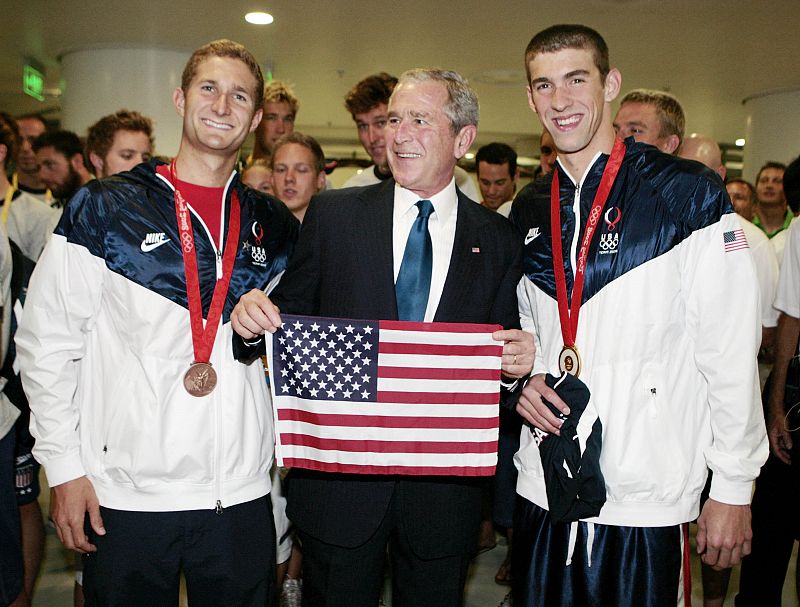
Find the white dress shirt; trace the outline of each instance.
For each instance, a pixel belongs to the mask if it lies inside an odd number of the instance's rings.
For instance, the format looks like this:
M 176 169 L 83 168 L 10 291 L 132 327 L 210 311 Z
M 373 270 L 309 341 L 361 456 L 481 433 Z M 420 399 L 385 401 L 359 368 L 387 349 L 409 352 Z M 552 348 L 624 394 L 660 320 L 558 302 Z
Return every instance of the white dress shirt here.
M 429 199 L 434 209 L 428 221 L 428 227 L 432 243 L 433 258 L 430 291 L 424 318 L 424 322 L 432 322 L 440 300 L 450 264 L 454 241 L 457 217 L 457 196 L 454 178 L 446 187 Z M 393 255 L 394 277 L 396 283 L 409 234 L 418 214 L 417 202 L 422 199 L 419 195 L 396 184 L 394 191 L 393 224 Z

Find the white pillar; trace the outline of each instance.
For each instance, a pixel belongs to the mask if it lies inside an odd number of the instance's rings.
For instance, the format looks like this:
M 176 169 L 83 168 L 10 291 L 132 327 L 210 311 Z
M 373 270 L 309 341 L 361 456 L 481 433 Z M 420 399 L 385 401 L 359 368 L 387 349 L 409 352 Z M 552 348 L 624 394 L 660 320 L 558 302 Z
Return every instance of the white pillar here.
M 746 139 L 743 157 L 743 176 L 753 182 L 760 167 L 769 160 L 788 163 L 800 154 L 800 118 L 798 112 L 800 108 L 800 89 L 795 90 L 767 92 L 749 97 L 743 101 L 747 112 Z
M 174 89 L 180 85 L 181 74 L 190 54 L 185 52 L 150 48 L 114 48 L 70 51 L 62 56 L 63 93 L 61 102 L 63 128 L 74 131 L 81 136 L 85 136 L 87 128 L 103 116 L 121 109 L 135 110 L 153 119 L 155 127 L 155 152 L 160 155 L 174 156 L 177 152 L 180 141 L 182 122 L 173 105 L 172 96 Z

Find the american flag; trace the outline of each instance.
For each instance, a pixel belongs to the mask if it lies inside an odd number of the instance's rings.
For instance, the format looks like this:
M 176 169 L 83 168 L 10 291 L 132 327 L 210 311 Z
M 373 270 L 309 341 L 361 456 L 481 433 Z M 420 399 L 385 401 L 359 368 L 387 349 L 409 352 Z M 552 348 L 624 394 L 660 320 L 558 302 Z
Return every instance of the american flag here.
M 491 334 L 502 327 L 493 325 L 354 320 L 282 315 L 283 325 L 273 336 L 268 350 L 276 428 L 276 453 L 279 465 L 333 472 L 376 474 L 483 476 L 494 474 L 497 448 L 502 343 L 492 340 Z
M 737 229 L 732 231 L 727 231 L 723 233 L 723 237 L 725 252 L 729 252 L 742 249 L 749 248 L 749 246 L 744 231 L 741 229 Z

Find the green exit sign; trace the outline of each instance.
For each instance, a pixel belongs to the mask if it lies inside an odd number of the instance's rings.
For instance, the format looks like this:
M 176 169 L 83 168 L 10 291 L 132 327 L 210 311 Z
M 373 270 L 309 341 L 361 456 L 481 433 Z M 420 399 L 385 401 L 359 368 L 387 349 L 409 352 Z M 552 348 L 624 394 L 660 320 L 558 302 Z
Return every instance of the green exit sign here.
M 23 72 L 23 92 L 39 101 L 43 101 L 44 97 L 43 93 L 44 89 L 44 75 L 40 71 L 29 65 L 25 65 Z

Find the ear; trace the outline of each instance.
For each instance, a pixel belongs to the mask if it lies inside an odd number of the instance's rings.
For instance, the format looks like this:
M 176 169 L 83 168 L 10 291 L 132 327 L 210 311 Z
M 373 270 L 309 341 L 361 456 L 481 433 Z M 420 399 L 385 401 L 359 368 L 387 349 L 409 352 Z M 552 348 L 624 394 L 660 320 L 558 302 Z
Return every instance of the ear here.
M 4 144 L 0 144 L 0 165 L 5 166 L 5 161 L 6 163 L 8 153 L 8 149 L 6 145 Z
M 252 118 L 251 123 L 249 128 L 249 132 L 253 132 L 258 126 L 262 119 L 263 115 L 263 108 L 258 108 Z
M 528 100 L 528 104 L 530 108 L 533 112 L 538 114 L 537 110 L 533 101 L 532 93 L 532 89 L 530 85 L 529 84 L 526 88 L 527 96 Z
M 605 79 L 604 92 L 606 104 L 612 102 L 618 95 L 621 89 L 621 85 L 622 79 L 621 74 L 617 68 L 612 68 L 609 72 Z
M 512 181 L 516 183 L 518 180 L 520 176 L 520 170 L 519 166 L 518 166 L 515 171 L 513 176 L 512 177 Z
M 185 104 L 185 96 L 184 92 L 181 87 L 177 87 L 173 93 L 173 102 L 179 115 L 182 117 L 184 116 Z
M 317 192 L 323 191 L 326 186 L 326 174 L 324 170 L 318 174 L 317 179 L 316 185 L 317 189 Z
M 95 175 L 99 177 L 103 175 L 104 162 L 102 158 L 94 152 L 89 152 L 89 159 L 95 170 Z
M 463 127 L 456 136 L 454 146 L 454 155 L 456 159 L 460 159 L 465 155 L 476 138 L 477 132 L 477 125 L 468 125 Z
M 727 174 L 727 169 L 725 165 L 721 165 L 717 170 L 717 173 L 723 181 L 724 182 L 726 178 Z
M 661 147 L 662 151 L 669 154 L 674 154 L 680 145 L 680 140 L 678 136 L 673 134 L 666 138 L 665 142 Z

